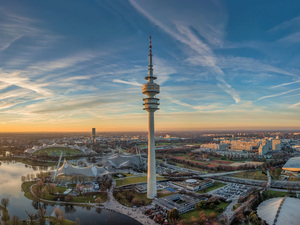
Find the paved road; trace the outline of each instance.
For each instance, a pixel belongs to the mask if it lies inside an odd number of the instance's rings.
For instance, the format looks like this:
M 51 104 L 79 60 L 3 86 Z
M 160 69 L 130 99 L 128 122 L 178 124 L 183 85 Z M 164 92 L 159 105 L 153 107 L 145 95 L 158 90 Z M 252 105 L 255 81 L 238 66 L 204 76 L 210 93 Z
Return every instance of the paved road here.
M 267 171 L 268 182 L 267 183 L 267 188 L 271 187 L 271 182 L 272 182 L 270 173 L 269 172 L 269 168 Z
M 234 210 L 233 212 L 232 210 L 233 207 L 236 203 L 237 205 L 238 199 L 235 199 L 226 207 L 227 208 L 223 211 L 222 216 L 224 216 L 228 218 L 228 220 L 229 222 L 234 214 Z

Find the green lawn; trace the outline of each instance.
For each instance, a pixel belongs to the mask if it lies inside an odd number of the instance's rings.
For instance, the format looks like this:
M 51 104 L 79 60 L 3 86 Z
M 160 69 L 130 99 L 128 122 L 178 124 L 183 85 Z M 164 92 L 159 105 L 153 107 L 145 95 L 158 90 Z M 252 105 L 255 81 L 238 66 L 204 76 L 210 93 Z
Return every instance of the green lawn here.
M 133 173 L 127 174 L 129 173 L 123 173 L 121 174 L 125 177 L 123 178 L 127 177 L 125 178 L 135 176 Z
M 147 180 L 147 176 L 140 176 L 136 177 L 132 177 L 126 178 L 126 177 L 122 179 L 117 179 L 116 181 L 116 185 L 117 187 L 120 186 L 132 184 L 146 182 Z M 157 180 L 163 180 L 166 179 L 162 177 L 158 177 L 157 175 Z
M 226 184 L 219 182 L 214 182 L 213 185 L 203 190 L 200 190 L 196 192 L 198 193 L 206 193 L 221 187 L 225 186 Z
M 197 218 L 199 217 L 199 212 L 203 210 L 204 212 L 205 210 L 206 215 L 208 215 L 212 212 L 215 212 L 217 216 L 221 214 L 221 212 L 217 212 L 217 209 L 223 209 L 224 212 L 224 209 L 231 203 L 226 203 L 222 202 L 218 205 L 217 204 L 215 209 L 203 209 L 190 211 L 186 213 L 180 215 L 180 219 L 184 219 L 188 222 L 189 222 L 191 217 L 193 216 Z
M 34 181 L 28 181 L 30 182 L 26 182 L 22 183 L 21 187 L 24 192 L 24 196 L 29 199 L 34 200 L 34 197 L 31 192 L 30 189 L 31 186 L 37 182 Z
M 62 150 L 64 151 L 63 156 L 74 155 L 81 154 L 83 153 L 79 150 L 68 148 L 54 147 L 52 148 L 47 148 L 36 151 L 33 155 L 41 155 L 46 153 L 47 155 L 52 156 L 60 156 Z
M 232 177 L 243 178 L 244 178 L 252 180 L 267 180 L 267 175 L 263 174 L 261 170 L 257 171 L 246 171 L 234 174 L 229 175 Z
M 53 200 L 54 195 L 51 194 L 47 191 L 45 191 L 45 195 L 41 198 L 48 200 Z M 66 191 L 66 188 L 64 187 L 56 186 L 56 190 L 55 193 L 62 193 Z M 33 188 L 34 193 L 36 194 L 35 190 L 36 190 L 37 187 L 35 185 Z

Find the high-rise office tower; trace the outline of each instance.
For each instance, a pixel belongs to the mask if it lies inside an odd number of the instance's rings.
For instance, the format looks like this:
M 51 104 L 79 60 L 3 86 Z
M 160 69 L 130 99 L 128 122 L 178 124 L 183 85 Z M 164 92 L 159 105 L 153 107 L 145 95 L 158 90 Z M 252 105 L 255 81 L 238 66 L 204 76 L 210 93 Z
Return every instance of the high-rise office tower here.
M 154 125 L 154 112 L 159 109 L 158 107 L 159 103 L 159 99 L 154 96 L 159 93 L 159 85 L 153 81 L 157 78 L 153 75 L 152 54 L 151 37 L 150 35 L 149 58 L 149 62 L 148 75 L 144 78 L 149 81 L 143 85 L 143 94 L 147 94 L 147 98 L 144 98 L 144 108 L 148 113 L 148 163 L 147 186 L 147 198 L 152 199 L 157 195 L 156 172 L 155 148 Z
M 96 128 L 92 128 L 92 133 L 91 138 L 94 142 L 95 141 L 96 133 Z

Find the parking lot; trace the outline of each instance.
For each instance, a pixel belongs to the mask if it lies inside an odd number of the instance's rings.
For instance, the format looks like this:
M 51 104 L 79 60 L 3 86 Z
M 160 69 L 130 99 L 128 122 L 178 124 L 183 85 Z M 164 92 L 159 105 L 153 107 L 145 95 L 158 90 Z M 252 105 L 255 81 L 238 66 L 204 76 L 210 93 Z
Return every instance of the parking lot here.
M 213 193 L 213 195 L 217 195 L 225 198 L 228 200 L 238 199 L 240 197 L 245 195 L 249 190 L 250 192 L 251 187 L 246 185 L 241 184 L 237 184 L 231 183 L 232 184 L 227 184 L 227 185 L 217 190 Z

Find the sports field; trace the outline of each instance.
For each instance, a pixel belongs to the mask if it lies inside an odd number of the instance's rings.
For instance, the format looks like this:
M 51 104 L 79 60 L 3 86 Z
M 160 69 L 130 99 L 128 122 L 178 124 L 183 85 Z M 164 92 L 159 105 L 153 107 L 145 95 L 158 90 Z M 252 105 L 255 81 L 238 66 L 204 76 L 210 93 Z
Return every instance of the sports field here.
M 63 156 L 73 155 L 82 154 L 82 152 L 78 150 L 69 148 L 54 147 L 52 148 L 47 148 L 36 151 L 33 155 L 43 155 L 47 154 L 49 156 L 60 156 L 61 152 L 64 151 Z

